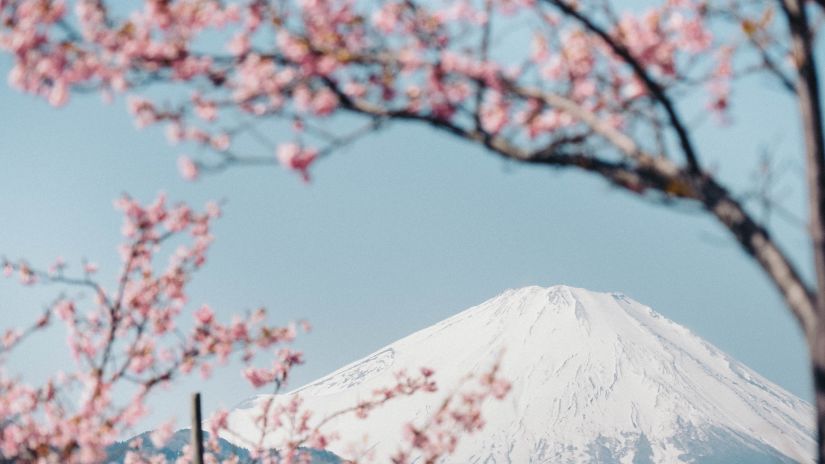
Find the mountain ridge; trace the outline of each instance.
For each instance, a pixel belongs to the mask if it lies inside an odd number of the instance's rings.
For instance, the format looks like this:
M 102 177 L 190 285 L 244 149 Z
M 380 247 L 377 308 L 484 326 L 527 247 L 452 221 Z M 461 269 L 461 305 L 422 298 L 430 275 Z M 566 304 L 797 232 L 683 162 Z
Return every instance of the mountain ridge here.
M 464 437 L 455 455 L 444 462 L 536 463 L 555 462 L 813 462 L 813 409 L 808 405 L 678 324 L 622 294 L 594 292 L 564 285 L 546 288 L 534 286 L 508 290 L 487 301 L 401 339 L 322 378 L 277 398 L 299 395 L 315 411 L 334 411 L 353 404 L 374 388 L 392 383 L 392 373 L 401 368 L 434 367 L 439 385 L 448 390 L 467 371 L 481 371 L 503 348 L 502 371 L 513 383 L 513 393 L 503 402 L 484 407 L 488 425 L 479 435 Z M 372 449 L 380 458 L 396 450 L 403 419 L 423 420 L 440 396 L 399 400 L 376 411 L 367 422 L 345 417 L 331 424 L 348 432 L 343 441 L 369 435 Z M 239 405 L 230 416 L 230 424 L 241 433 L 254 433 L 251 419 L 265 394 Z M 330 450 L 346 458 L 344 446 Z

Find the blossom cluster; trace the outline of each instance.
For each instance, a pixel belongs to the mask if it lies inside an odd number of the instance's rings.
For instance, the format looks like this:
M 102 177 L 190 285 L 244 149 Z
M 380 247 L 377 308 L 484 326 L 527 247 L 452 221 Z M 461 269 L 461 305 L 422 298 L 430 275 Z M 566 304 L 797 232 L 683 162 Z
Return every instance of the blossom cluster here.
M 193 274 L 205 264 L 212 239 L 211 222 L 222 214 L 218 205 L 209 203 L 202 213 L 184 204 L 168 205 L 163 194 L 146 206 L 125 195 L 114 203 L 124 216 L 122 231 L 124 242 L 120 247 L 121 269 L 111 288 L 96 280 L 98 269 L 93 263 L 85 263 L 81 276 L 69 276 L 67 266 L 61 258 L 45 272 L 37 270 L 24 261 L 1 260 L 5 275 L 27 285 L 54 284 L 91 290 L 90 298 L 61 295 L 26 329 L 7 328 L 0 349 L 0 459 L 24 462 L 99 462 L 106 457 L 106 448 L 131 430 L 147 414 L 149 395 L 159 387 L 195 371 L 208 378 L 215 364 L 226 363 L 233 353 L 239 353 L 247 379 L 255 386 L 285 383 L 292 367 L 302 362 L 301 354 L 287 348 L 300 328 L 296 323 L 284 326 L 268 324 L 265 308 L 243 315 L 237 315 L 228 323 L 221 322 L 210 305 L 202 305 L 188 315 L 189 302 L 186 288 Z M 10 372 L 6 362 L 21 344 L 54 326 L 66 333 L 66 344 L 75 364 L 36 385 Z M 255 356 L 271 350 L 270 369 L 252 368 Z M 171 248 L 165 268 L 157 265 L 161 255 Z
M 210 437 L 231 435 L 242 441 L 252 450 L 252 457 L 256 462 L 276 464 L 310 464 L 312 450 L 327 450 L 331 444 L 341 440 L 341 434 L 334 428 L 336 419 L 349 414 L 363 420 L 368 420 L 371 412 L 392 402 L 423 394 L 433 394 L 439 391 L 434 370 L 424 367 L 412 375 L 404 371 L 395 372 L 395 383 L 374 390 L 370 396 L 343 410 L 329 411 L 319 417 L 319 412 L 307 409 L 299 393 L 266 397 L 257 404 L 258 412 L 252 417 L 259 433 L 257 442 L 248 441 L 250 437 L 237 434 L 231 429 L 228 410 L 219 410 L 209 420 Z M 462 437 L 480 430 L 484 425 L 482 406 L 490 400 L 502 400 L 510 391 L 510 383 L 499 374 L 499 365 L 497 361 L 489 371 L 469 376 L 451 393 L 444 398 L 438 410 L 422 426 L 407 422 L 399 432 L 399 442 L 404 446 L 391 458 L 393 463 L 423 462 L 433 463 L 453 453 Z M 374 462 L 369 449 L 363 449 L 356 443 L 349 443 L 350 454 L 346 458 L 350 464 Z M 217 453 L 218 443 L 213 437 L 209 442 L 213 453 Z
M 490 370 L 474 378 L 476 384 L 469 388 L 465 386 L 446 398 L 435 413 L 423 424 L 415 424 L 411 422 L 404 425 L 403 440 L 406 446 L 400 449 L 392 458 L 393 464 L 408 464 L 414 462 L 423 462 L 429 464 L 439 462 L 442 457 L 452 454 L 458 445 L 461 438 L 482 429 L 485 423 L 481 407 L 491 399 L 503 400 L 512 388 L 510 382 L 500 374 L 500 365 L 497 361 Z
M 147 416 L 150 394 L 159 387 L 195 371 L 208 378 L 215 364 L 225 363 L 237 352 L 244 365 L 242 375 L 255 387 L 273 386 L 277 392 L 285 385 L 293 368 L 303 363 L 302 354 L 288 347 L 300 330 L 310 330 L 305 322 L 280 326 L 268 324 L 266 311 L 261 308 L 223 324 L 211 306 L 201 305 L 189 313 L 187 286 L 194 273 L 206 263 L 208 248 L 212 242 L 211 223 L 222 214 L 219 205 L 210 202 L 201 213 L 182 203 L 170 205 L 163 194 L 147 205 L 125 195 L 114 203 L 124 216 L 121 232 L 125 242 L 119 247 L 121 268 L 114 285 L 107 287 L 98 280 L 99 266 L 85 262 L 80 276 L 69 275 L 69 267 L 60 257 L 44 272 L 23 261 L 0 260 L 4 275 L 25 285 L 54 284 L 91 290 L 91 298 L 60 296 L 28 328 L 5 330 L 0 352 L 0 459 L 24 462 L 95 463 L 106 458 L 107 448 Z M 374 391 L 371 396 L 344 410 L 329 413 L 317 421 L 317 413 L 304 408 L 300 396 L 294 395 L 284 402 L 271 397 L 263 403 L 256 424 L 261 433 L 259 442 L 249 444 L 254 460 L 263 463 L 294 464 L 309 462 L 308 449 L 324 450 L 340 436 L 324 427 L 341 414 L 352 414 L 365 420 L 373 410 L 393 400 L 438 391 L 432 370 L 423 367 L 416 375 L 398 372 L 394 384 Z M 450 454 L 461 436 L 483 427 L 480 405 L 490 398 L 502 399 L 510 385 L 497 375 L 497 367 L 478 378 L 481 389 L 459 391 L 449 397 L 425 429 L 409 425 L 406 432 L 412 448 L 430 457 Z M 54 324 L 66 332 L 66 343 L 75 365 L 37 385 L 31 384 L 8 371 L 7 360 L 28 339 L 43 333 Z M 218 437 L 230 432 L 227 411 L 218 410 L 209 421 L 209 462 L 217 462 L 219 451 Z M 131 464 L 158 464 L 167 461 L 163 455 L 147 455 L 136 438 L 124 458 Z M 151 434 L 152 444 L 159 449 L 172 435 L 174 423 L 168 421 Z M 277 447 L 264 447 L 264 438 L 274 433 L 285 438 Z M 270 364 L 264 367 L 253 364 L 255 357 L 265 356 Z M 166 266 L 158 266 L 159 257 L 169 249 Z M 177 461 L 189 462 L 189 453 Z M 405 462 L 403 452 L 396 462 Z
M 702 0 L 670 0 L 657 3 L 640 12 L 611 13 L 565 0 L 466 0 L 421 3 L 393 0 L 373 4 L 351 0 L 305 0 L 285 2 L 194 0 L 146 0 L 125 14 L 110 1 L 86 0 L 46 2 L 41 0 L 0 0 L 0 47 L 14 56 L 15 64 L 8 77 L 14 87 L 42 96 L 54 105 L 65 105 L 73 89 L 96 89 L 106 95 L 129 94 L 129 108 L 139 126 L 163 123 L 171 142 L 191 142 L 209 149 L 219 161 L 181 157 L 178 163 L 183 177 L 194 181 L 204 169 L 221 168 L 238 160 L 235 141 L 244 131 L 229 124 L 232 114 L 255 120 L 285 120 L 293 130 L 293 139 L 267 146 L 268 159 L 308 179 L 308 169 L 323 151 L 340 145 L 340 138 L 317 137 L 318 133 L 329 135 L 324 120 L 339 114 L 426 121 L 456 133 L 469 133 L 481 140 L 498 137 L 530 147 L 556 138 L 583 140 L 588 132 L 579 113 L 586 112 L 614 127 L 629 130 L 628 118 L 655 128 L 661 122 L 653 93 L 661 91 L 685 91 L 692 86 L 706 86 L 711 109 L 722 112 L 728 108 L 735 38 L 720 41 L 711 28 L 718 15 Z M 174 84 L 187 95 L 174 101 L 147 97 L 139 92 L 154 83 Z M 529 44 L 518 39 L 490 37 L 496 30 L 521 24 L 525 17 L 532 17 Z M 577 108 L 575 112 L 544 97 L 550 94 L 564 98 Z M 578 20 L 576 14 L 587 16 L 600 33 Z

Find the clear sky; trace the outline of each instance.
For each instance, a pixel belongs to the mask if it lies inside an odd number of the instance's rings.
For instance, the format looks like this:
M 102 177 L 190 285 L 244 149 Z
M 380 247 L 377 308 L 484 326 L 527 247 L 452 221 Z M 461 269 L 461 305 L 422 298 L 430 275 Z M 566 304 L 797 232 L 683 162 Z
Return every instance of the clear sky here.
M 295 372 L 294 387 L 512 287 L 563 283 L 601 291 L 621 291 L 687 327 L 790 391 L 810 401 L 811 396 L 805 351 L 798 329 L 768 281 L 720 227 L 700 214 L 657 207 L 584 175 L 506 163 L 478 149 L 418 126 L 400 125 L 358 143 L 316 165 L 311 185 L 276 167 L 238 169 L 191 184 L 178 178 L 174 160 L 181 150 L 168 145 L 159 130 L 136 131 L 122 101 L 107 106 L 94 96 L 75 98 L 68 107 L 55 111 L 43 102 L 0 85 L 0 253 L 47 266 L 58 254 L 75 264 L 83 255 L 101 264 L 103 277 L 116 273 L 120 218 L 111 203 L 122 191 L 146 201 L 163 189 L 172 198 L 201 204 L 210 199 L 228 199 L 209 262 L 193 283 L 193 305 L 209 301 L 222 316 L 263 304 L 272 310 L 275 320 L 310 319 L 316 330 L 296 343 L 307 354 L 308 364 Z M 788 200 L 792 208 L 801 191 L 801 163 L 796 157 L 795 113 L 761 82 L 752 82 L 742 91 L 731 128 L 700 130 L 703 155 L 734 183 L 746 185 L 760 146 L 776 148 L 789 159 Z M 208 385 L 194 380 L 155 398 L 153 419 L 188 415 L 181 407 L 190 390 L 203 390 L 207 409 L 235 404 L 253 393 L 236 369 L 221 369 Z M 30 320 L 53 295 L 51 291 L 21 289 L 11 282 L 0 282 L 0 312 L 4 326 Z M 34 377 L 61 367 L 61 339 L 29 347 L 21 370 Z M 796 256 L 805 256 L 806 241 L 797 229 L 783 227 L 783 242 Z M 5 74 L 10 63 L 0 58 L 0 73 Z

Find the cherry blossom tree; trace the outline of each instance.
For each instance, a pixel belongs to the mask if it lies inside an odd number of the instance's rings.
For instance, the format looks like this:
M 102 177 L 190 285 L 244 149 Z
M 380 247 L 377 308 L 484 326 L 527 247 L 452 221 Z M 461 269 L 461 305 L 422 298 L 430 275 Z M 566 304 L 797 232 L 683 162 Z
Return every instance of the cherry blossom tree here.
M 78 297 L 66 292 L 59 295 L 28 328 L 7 328 L 0 338 L 0 462 L 34 462 L 103 463 L 111 446 L 125 434 L 134 433 L 134 427 L 149 413 L 148 400 L 156 390 L 194 372 L 209 379 L 215 364 L 226 364 L 236 353 L 244 367 L 241 374 L 256 388 L 272 386 L 277 394 L 286 383 L 293 368 L 303 362 L 302 354 L 288 347 L 301 328 L 309 330 L 304 321 L 283 326 L 269 324 L 265 308 L 234 317 L 230 323 L 221 323 L 208 304 L 188 312 L 186 287 L 195 272 L 204 265 L 211 241 L 210 223 L 221 214 L 219 206 L 211 202 L 202 213 L 182 204 L 168 206 L 163 194 L 147 206 L 125 196 L 115 203 L 125 216 L 122 232 L 125 242 L 119 248 L 122 266 L 115 284 L 109 288 L 97 278 L 97 265 L 86 262 L 78 275 L 72 275 L 67 264 L 60 259 L 43 272 L 23 260 L 0 259 L 3 274 L 27 286 L 54 285 L 84 291 Z M 432 371 L 423 367 L 418 375 L 397 374 L 397 383 L 375 391 L 372 396 L 343 411 L 311 411 L 301 408 L 301 398 L 293 395 L 281 405 L 272 396 L 258 414 L 260 441 L 248 444 L 255 462 L 285 464 L 308 462 L 308 449 L 324 450 L 338 435 L 324 426 L 338 415 L 353 414 L 366 419 L 370 411 L 394 399 L 438 391 Z M 423 439 L 421 431 L 409 439 L 410 448 L 434 460 L 451 453 L 463 434 L 475 432 L 483 425 L 480 407 L 489 398 L 501 399 L 509 391 L 509 383 L 498 375 L 498 362 L 490 371 L 479 375 L 480 390 L 459 390 L 448 396 L 433 420 L 438 425 L 426 433 L 437 433 L 437 439 Z M 74 364 L 35 385 L 8 369 L 8 360 L 23 343 L 42 343 L 51 325 L 61 325 Z M 210 419 L 210 448 L 216 463 L 219 455 L 218 437 L 232 433 L 226 422 L 228 411 L 220 410 Z M 145 455 L 139 439 L 131 443 L 124 462 L 134 464 L 167 462 L 163 454 Z M 166 422 L 151 434 L 153 444 L 159 448 L 172 436 L 174 422 Z M 274 448 L 262 446 L 264 437 L 277 432 L 284 438 Z M 410 451 L 404 451 L 395 462 L 407 463 Z M 166 267 L 159 266 L 160 256 L 169 251 Z M 265 359 L 265 367 L 253 364 L 256 357 Z M 188 449 L 179 462 L 190 462 Z M 221 462 L 238 463 L 236 457 Z
M 802 329 L 810 351 L 818 417 L 820 463 L 825 461 L 825 256 L 825 146 L 815 40 L 825 9 L 823 0 L 778 0 L 771 2 L 680 0 L 651 0 L 640 14 L 609 0 L 497 0 L 413 1 L 298 0 L 290 1 L 147 0 L 130 7 L 101 0 L 0 0 L 0 46 L 15 58 L 8 79 L 13 87 L 41 96 L 57 107 L 66 104 L 73 94 L 97 92 L 108 98 L 124 93 L 138 125 L 164 124 L 170 142 L 199 146 L 198 156 L 180 156 L 180 173 L 189 180 L 237 166 L 279 164 L 308 180 L 313 163 L 348 143 L 394 123 L 422 124 L 484 148 L 489 153 L 521 163 L 588 172 L 623 190 L 669 205 L 692 204 L 722 225 L 771 280 Z M 762 75 L 776 83 L 797 105 L 805 165 L 811 265 L 791 259 L 768 228 L 705 163 L 688 113 L 698 100 L 724 124 L 736 83 L 750 75 Z M 278 125 L 293 131 L 288 140 L 272 140 L 270 135 Z M 813 267 L 815 278 L 808 281 L 799 269 Z M 152 91 L 157 83 L 165 86 L 162 97 Z M 249 152 L 250 141 L 260 144 L 259 152 Z
M 2 260 L 3 273 L 9 278 L 17 277 L 23 285 L 58 285 L 67 289 L 78 288 L 85 292 L 78 296 L 63 292 L 29 328 L 9 328 L 3 333 L 0 359 L 0 458 L 17 462 L 99 462 L 106 457 L 106 448 L 147 415 L 146 399 L 154 390 L 194 371 L 208 379 L 215 363 L 224 363 L 237 352 L 245 364 L 251 364 L 256 353 L 270 349 L 277 350 L 271 361 L 275 366 L 266 371 L 268 381 L 285 382 L 291 368 L 301 361 L 300 354 L 287 348 L 299 329 L 295 324 L 283 327 L 267 324 L 265 309 L 260 309 L 225 324 L 218 321 L 213 310 L 205 304 L 194 311 L 188 325 L 182 319 L 187 300 L 186 286 L 194 272 L 204 265 L 211 240 L 210 223 L 221 214 L 218 205 L 210 204 L 202 214 L 183 204 L 168 206 L 163 195 L 147 207 L 126 196 L 115 202 L 126 218 L 122 230 L 125 242 L 120 248 L 122 266 L 115 284 L 109 288 L 96 279 L 97 266 L 86 262 L 78 275 L 71 275 L 65 263 L 59 260 L 46 271 L 40 271 L 23 261 Z M 6 368 L 9 358 L 22 343 L 43 343 L 35 338 L 54 324 L 61 324 L 74 365 L 49 377 L 40 384 L 31 384 Z M 159 269 L 156 262 L 159 253 L 174 244 L 165 267 Z M 250 380 L 261 375 L 251 365 L 244 372 Z

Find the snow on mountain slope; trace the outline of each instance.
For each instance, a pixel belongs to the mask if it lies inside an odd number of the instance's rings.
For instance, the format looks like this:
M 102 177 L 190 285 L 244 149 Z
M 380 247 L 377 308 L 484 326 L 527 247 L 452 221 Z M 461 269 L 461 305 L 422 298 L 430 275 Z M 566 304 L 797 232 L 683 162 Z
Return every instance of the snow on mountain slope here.
M 373 412 L 366 421 L 344 416 L 330 424 L 343 438 L 329 450 L 347 458 L 347 443 L 366 437 L 378 462 L 389 462 L 386 458 L 398 448 L 402 422 L 425 419 L 444 396 L 469 371 L 483 371 L 503 348 L 502 371 L 514 386 L 506 400 L 485 405 L 486 427 L 480 433 L 464 438 L 449 463 L 666 463 L 693 462 L 726 463 L 813 462 L 813 408 L 670 320 L 620 294 L 599 293 L 563 286 L 548 288 L 533 287 L 511 290 L 399 341 L 287 395 L 301 394 L 309 408 L 320 413 L 341 410 L 370 395 L 374 388 L 393 384 L 393 373 L 403 368 L 413 372 L 421 366 L 434 367 L 441 392 L 397 400 Z M 263 395 L 249 400 L 230 414 L 230 426 L 244 437 L 257 437 L 252 419 Z

